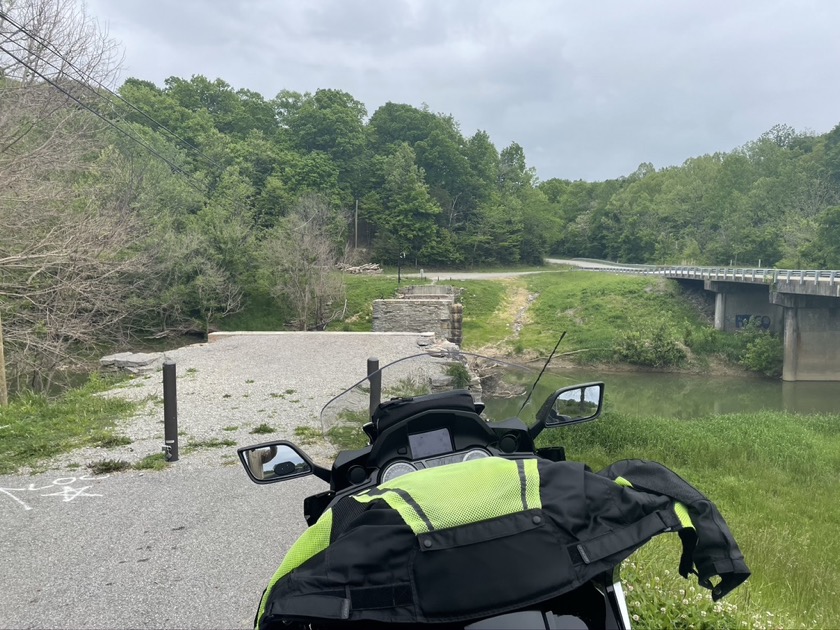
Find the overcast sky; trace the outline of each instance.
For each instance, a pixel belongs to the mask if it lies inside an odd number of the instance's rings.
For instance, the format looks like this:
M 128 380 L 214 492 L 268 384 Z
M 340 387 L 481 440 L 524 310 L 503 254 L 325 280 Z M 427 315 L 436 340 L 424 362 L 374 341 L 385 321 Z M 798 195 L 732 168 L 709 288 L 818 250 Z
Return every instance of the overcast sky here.
M 388 101 L 428 107 L 454 116 L 466 136 L 485 129 L 499 149 L 516 140 L 541 178 L 600 180 L 630 174 L 641 162 L 652 162 L 657 168 L 682 163 L 686 158 L 736 148 L 779 123 L 824 134 L 840 122 L 840 1 L 825 0 L 294 0 L 88 0 L 88 9 L 125 47 L 123 79 L 132 76 L 161 84 L 168 76 L 222 78 L 235 88 L 250 88 L 270 99 L 283 88 L 302 92 L 325 88 L 343 89 L 365 104 L 369 114 Z

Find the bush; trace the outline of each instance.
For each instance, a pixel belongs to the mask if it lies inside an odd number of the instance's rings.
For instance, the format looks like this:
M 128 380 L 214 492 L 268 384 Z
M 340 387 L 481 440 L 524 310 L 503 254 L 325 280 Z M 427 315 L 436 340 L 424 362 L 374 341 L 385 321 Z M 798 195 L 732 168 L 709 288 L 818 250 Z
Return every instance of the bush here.
M 468 369 L 462 363 L 451 363 L 446 369 L 446 374 L 453 379 L 453 387 L 459 389 L 465 389 L 469 387 L 471 380 L 471 375 Z
M 766 332 L 762 332 L 749 341 L 740 359 L 740 364 L 752 371 L 759 372 L 770 377 L 779 377 L 782 373 L 784 349 L 782 340 L 778 337 Z
M 718 351 L 721 345 L 720 339 L 721 333 L 713 328 L 709 327 L 703 327 L 697 328 L 687 323 L 685 324 L 684 341 L 685 345 L 695 352 L 702 354 L 708 354 Z
M 676 332 L 664 323 L 656 326 L 644 326 L 641 330 L 629 331 L 618 339 L 616 355 L 619 360 L 638 365 L 656 367 L 679 365 L 686 359 L 687 354 Z

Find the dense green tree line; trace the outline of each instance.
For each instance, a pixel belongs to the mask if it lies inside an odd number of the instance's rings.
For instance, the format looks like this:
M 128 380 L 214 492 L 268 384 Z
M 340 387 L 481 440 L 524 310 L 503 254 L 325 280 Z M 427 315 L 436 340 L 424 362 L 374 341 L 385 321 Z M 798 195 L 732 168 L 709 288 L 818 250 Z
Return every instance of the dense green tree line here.
M 387 103 L 368 115 L 365 105 L 343 91 L 326 89 L 307 95 L 283 90 L 272 99 L 199 76 L 187 80 L 171 77 L 162 88 L 147 82 L 128 80 L 120 90 L 126 99 L 178 134 L 170 137 L 133 109 L 121 113 L 165 142 L 203 188 L 204 206 L 215 198 L 220 182 L 239 186 L 242 196 L 237 212 L 258 241 L 260 229 L 272 229 L 304 194 L 317 193 L 347 222 L 346 242 L 361 247 L 371 259 L 393 265 L 402 252 L 417 265 L 539 264 L 547 254 L 594 257 L 640 263 L 755 264 L 783 266 L 840 266 L 840 127 L 820 137 L 778 125 L 753 142 L 731 152 L 693 158 L 678 167 L 659 169 L 645 163 L 630 175 L 598 183 L 555 179 L 539 182 L 518 143 L 498 151 L 485 131 L 465 137 L 453 117 L 403 104 Z
M 546 195 L 538 189 L 533 169 L 528 168 L 522 148 L 515 143 L 499 152 L 484 131 L 465 138 L 452 116 L 436 114 L 427 109 L 389 102 L 369 115 L 365 106 L 344 91 L 324 89 L 308 95 L 284 90 L 270 100 L 248 90 L 235 90 L 223 81 L 196 76 L 189 80 L 169 78 L 162 87 L 129 78 L 120 94 L 135 107 L 116 112 L 167 147 L 205 195 L 204 205 L 212 202 L 220 182 L 238 186 L 245 193 L 238 211 L 259 241 L 261 230 L 274 228 L 302 196 L 317 194 L 347 221 L 346 241 L 365 250 L 370 259 L 393 265 L 401 254 L 417 265 L 469 265 L 518 262 L 539 264 L 555 245 L 561 226 Z M 151 159 L 135 147 L 126 147 L 136 160 Z M 150 119 L 158 121 L 175 134 L 166 133 Z
M 45 364 L 60 370 L 78 343 L 92 348 L 125 334 L 151 336 L 211 328 L 221 318 L 256 302 L 271 303 L 280 322 L 303 328 L 320 327 L 341 313 L 341 286 L 323 272 L 340 260 L 442 266 L 538 264 L 549 254 L 603 258 L 635 263 L 756 264 L 799 267 L 840 267 L 840 126 L 820 137 L 779 126 L 735 151 L 689 159 L 683 166 L 659 169 L 645 163 L 629 176 L 601 182 L 539 180 L 516 142 L 499 151 L 484 130 L 465 137 L 453 117 L 405 104 L 386 103 L 371 113 L 349 93 L 328 88 L 305 94 L 284 90 L 271 98 L 196 75 L 188 80 L 171 76 L 162 86 L 130 78 L 118 89 L 123 101 L 87 99 L 93 109 L 122 128 L 121 133 L 58 96 L 49 115 L 40 115 L 38 96 L 49 93 L 43 83 L 6 80 L 0 88 L 4 137 L 22 136 L 7 147 L 0 169 L 30 174 L 9 184 L 17 191 L 0 209 L 9 221 L 26 215 L 30 231 L 7 232 L 0 258 L 0 284 L 6 287 L 0 311 L 6 322 L 12 360 L 25 375 Z M 79 306 L 104 291 L 110 300 L 84 312 L 90 324 L 84 330 L 49 322 L 64 308 L 67 323 L 79 322 Z M 96 219 L 95 228 L 79 227 L 74 249 L 44 240 L 83 221 Z M 44 161 L 42 139 L 51 139 L 57 157 Z M 42 358 L 32 357 L 33 342 L 43 338 Z M 102 269 L 112 269 L 98 288 L 87 279 L 103 276 Z M 52 288 L 29 291 L 35 278 Z M 31 297 L 50 294 L 61 306 Z
M 639 263 L 685 263 L 718 265 L 741 264 L 801 268 L 840 268 L 840 158 L 840 126 L 822 136 L 799 133 L 788 127 L 778 125 L 755 141 L 729 153 L 717 153 L 687 160 L 682 166 L 655 170 L 651 164 L 642 164 L 635 173 L 615 181 L 591 183 L 548 180 L 539 187 L 558 208 L 564 228 L 557 241 L 559 250 L 569 255 L 585 256 Z

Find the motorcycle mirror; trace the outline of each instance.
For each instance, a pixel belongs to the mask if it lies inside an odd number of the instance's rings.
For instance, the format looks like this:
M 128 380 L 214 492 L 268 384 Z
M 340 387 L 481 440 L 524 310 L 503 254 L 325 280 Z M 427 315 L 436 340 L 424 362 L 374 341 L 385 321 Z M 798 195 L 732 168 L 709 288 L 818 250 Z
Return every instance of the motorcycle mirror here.
M 252 446 L 239 448 L 237 452 L 244 467 L 250 478 L 256 483 L 261 484 L 272 483 L 309 475 L 315 473 L 317 467 L 312 462 L 305 453 L 289 442 L 281 441 L 275 441 Z
M 605 386 L 603 382 L 597 382 L 577 385 L 560 389 L 547 398 L 537 413 L 537 423 L 529 429 L 529 434 L 534 440 L 544 428 L 554 428 L 571 425 L 594 420 L 600 415 L 603 409 L 603 398 Z
M 604 383 L 592 383 L 571 388 L 566 388 L 555 392 L 551 406 L 545 419 L 545 426 L 551 428 L 590 421 L 596 419 L 602 411 Z

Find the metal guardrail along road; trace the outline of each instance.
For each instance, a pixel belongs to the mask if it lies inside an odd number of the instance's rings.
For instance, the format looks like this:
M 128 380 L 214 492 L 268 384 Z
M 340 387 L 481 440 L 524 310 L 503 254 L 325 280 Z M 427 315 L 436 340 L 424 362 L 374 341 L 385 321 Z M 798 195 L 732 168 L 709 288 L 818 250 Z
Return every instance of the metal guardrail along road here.
M 583 264 L 579 268 L 584 270 L 641 275 L 653 275 L 676 279 L 684 279 L 722 281 L 764 284 L 775 283 L 779 281 L 790 282 L 797 281 L 800 285 L 808 282 L 816 284 L 827 283 L 830 287 L 840 280 L 840 270 L 801 270 L 722 267 L 666 266 L 641 265 L 637 266 L 590 267 Z

